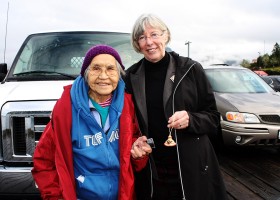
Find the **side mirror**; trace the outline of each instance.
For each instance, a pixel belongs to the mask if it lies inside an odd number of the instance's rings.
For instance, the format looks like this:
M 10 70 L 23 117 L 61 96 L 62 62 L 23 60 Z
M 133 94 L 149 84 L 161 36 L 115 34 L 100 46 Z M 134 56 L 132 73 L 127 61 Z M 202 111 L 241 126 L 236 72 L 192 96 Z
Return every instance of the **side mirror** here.
M 0 63 L 0 81 L 3 81 L 7 73 L 7 64 L 5 63 Z

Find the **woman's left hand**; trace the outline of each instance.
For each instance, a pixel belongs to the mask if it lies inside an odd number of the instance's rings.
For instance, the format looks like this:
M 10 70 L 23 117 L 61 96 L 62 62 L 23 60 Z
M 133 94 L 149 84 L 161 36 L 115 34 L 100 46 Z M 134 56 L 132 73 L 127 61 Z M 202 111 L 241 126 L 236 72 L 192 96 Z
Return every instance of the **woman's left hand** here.
M 169 119 L 168 122 L 168 126 L 167 126 L 168 128 L 181 129 L 187 128 L 189 125 L 189 116 L 187 112 L 188 111 L 183 110 L 182 111 L 178 111 L 173 114 Z
M 131 150 L 131 156 L 135 159 L 141 158 L 148 155 L 152 152 L 152 148 L 151 147 L 147 142 L 147 138 L 146 136 L 142 136 L 138 138 L 133 144 Z

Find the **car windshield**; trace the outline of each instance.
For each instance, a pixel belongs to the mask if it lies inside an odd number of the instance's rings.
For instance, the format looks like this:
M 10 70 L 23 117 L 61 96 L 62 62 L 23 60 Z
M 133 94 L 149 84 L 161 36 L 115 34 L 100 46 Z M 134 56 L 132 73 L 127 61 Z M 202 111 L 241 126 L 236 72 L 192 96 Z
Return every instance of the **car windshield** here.
M 213 91 L 221 93 L 264 93 L 273 92 L 273 91 L 266 82 L 261 79 L 258 75 L 251 71 L 247 69 L 239 69 L 227 68 L 229 69 L 221 68 L 214 69 L 210 68 L 212 69 L 205 69 L 206 75 L 208 78 L 213 89 Z
M 276 83 L 277 81 L 279 86 L 280 81 L 280 75 L 279 77 L 275 77 L 276 81 Z
M 270 77 L 264 76 L 261 77 L 266 83 L 271 84 L 273 83 L 273 81 Z
M 132 47 L 130 40 L 130 34 L 126 33 L 102 32 L 62 32 L 58 33 L 47 33 L 30 35 L 23 44 L 13 64 L 12 71 L 9 73 L 8 80 L 24 80 L 28 79 L 32 80 L 37 79 L 51 80 L 56 79 L 64 80 L 73 79 L 79 75 L 85 54 L 92 46 L 99 44 L 106 44 L 115 48 L 119 53 L 126 68 L 130 67 L 131 65 L 140 60 L 143 56 L 135 52 Z

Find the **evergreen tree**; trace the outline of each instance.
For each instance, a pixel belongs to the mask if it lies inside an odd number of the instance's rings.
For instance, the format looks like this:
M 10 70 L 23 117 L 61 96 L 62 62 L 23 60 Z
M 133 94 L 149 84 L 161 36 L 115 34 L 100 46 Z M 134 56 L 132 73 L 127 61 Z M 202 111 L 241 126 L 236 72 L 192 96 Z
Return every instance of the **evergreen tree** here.
M 280 48 L 278 43 L 277 42 L 274 46 L 273 50 L 272 51 L 272 56 L 276 56 L 274 57 L 279 58 L 280 56 Z
M 263 63 L 262 56 L 259 56 L 257 59 L 257 65 L 259 68 L 263 68 Z
M 277 42 L 274 46 L 273 50 L 272 51 L 271 57 L 271 61 L 274 67 L 275 66 L 279 66 L 280 64 L 280 48 L 278 43 Z

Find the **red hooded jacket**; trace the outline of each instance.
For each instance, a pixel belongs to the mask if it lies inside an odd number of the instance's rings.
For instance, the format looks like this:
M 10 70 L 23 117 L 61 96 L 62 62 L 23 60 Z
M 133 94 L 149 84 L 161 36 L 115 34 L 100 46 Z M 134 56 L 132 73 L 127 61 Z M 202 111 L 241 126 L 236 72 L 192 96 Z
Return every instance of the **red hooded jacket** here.
M 70 92 L 71 88 L 71 85 L 64 87 L 64 91 L 61 97 L 57 102 L 52 113 L 52 119 L 47 125 L 35 150 L 33 158 L 34 162 L 34 166 L 32 170 L 32 174 L 43 199 L 54 200 L 60 199 L 69 200 L 77 200 L 73 164 L 73 159 L 71 135 L 72 112 Z M 120 166 L 119 189 L 118 200 L 130 200 L 135 199 L 134 186 L 134 170 L 139 171 L 144 168 L 148 161 L 148 157 L 141 159 L 133 159 L 130 154 L 130 151 L 133 143 L 140 135 L 139 129 L 135 115 L 134 106 L 132 100 L 131 95 L 125 93 L 124 105 L 120 121 L 119 145 L 120 155 Z

